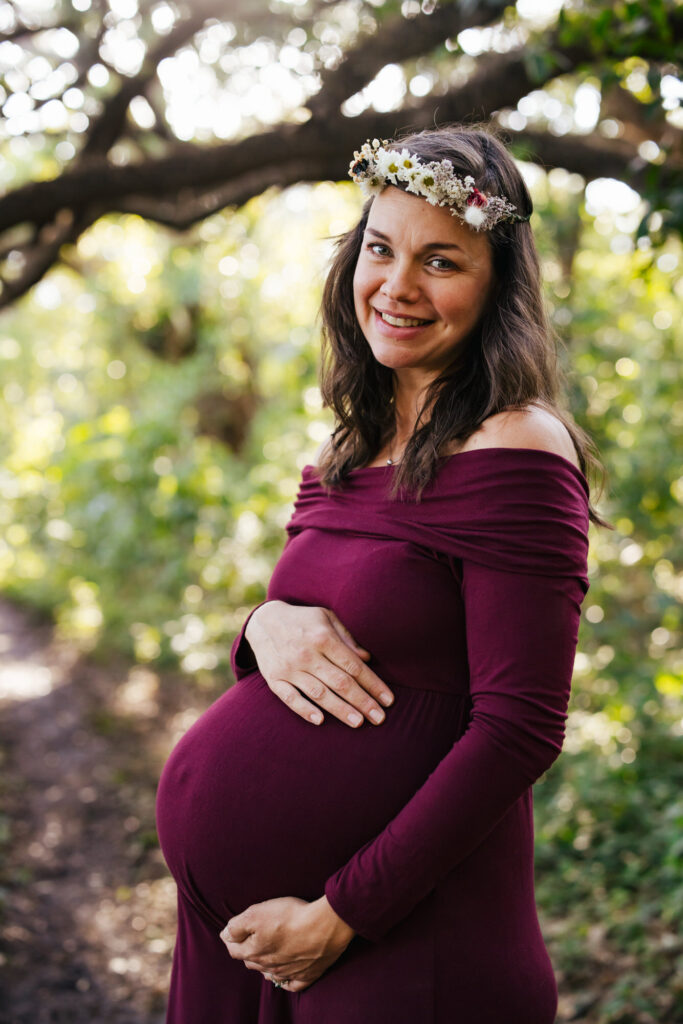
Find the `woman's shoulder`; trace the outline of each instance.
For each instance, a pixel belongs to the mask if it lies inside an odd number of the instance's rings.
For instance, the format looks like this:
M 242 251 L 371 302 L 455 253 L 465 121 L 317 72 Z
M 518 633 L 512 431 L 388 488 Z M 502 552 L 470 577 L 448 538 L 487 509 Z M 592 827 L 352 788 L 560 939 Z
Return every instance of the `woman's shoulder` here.
M 531 404 L 523 409 L 515 409 L 505 410 L 489 417 L 478 430 L 473 433 L 461 447 L 452 446 L 446 454 L 452 454 L 462 451 L 490 448 L 524 448 L 544 450 L 561 456 L 570 461 L 576 468 L 580 469 L 577 453 L 571 436 L 566 426 L 556 415 L 540 405 Z
M 462 446 L 450 445 L 444 454 L 449 455 L 471 450 L 491 448 L 518 448 L 539 449 L 562 456 L 580 470 L 576 448 L 567 427 L 553 412 L 538 404 L 531 403 L 524 408 L 504 410 L 487 418 L 478 430 L 473 433 Z M 331 447 L 331 434 L 321 442 L 311 460 L 311 465 L 317 468 Z

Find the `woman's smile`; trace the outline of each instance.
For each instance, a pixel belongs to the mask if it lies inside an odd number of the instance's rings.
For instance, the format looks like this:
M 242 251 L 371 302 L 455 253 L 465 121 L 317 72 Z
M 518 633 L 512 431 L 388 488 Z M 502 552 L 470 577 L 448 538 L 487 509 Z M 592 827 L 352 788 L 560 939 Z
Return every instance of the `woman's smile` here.
M 435 321 L 405 315 L 391 314 L 382 310 L 375 309 L 375 317 L 378 329 L 387 335 L 404 338 L 412 337 L 425 328 L 430 326 Z

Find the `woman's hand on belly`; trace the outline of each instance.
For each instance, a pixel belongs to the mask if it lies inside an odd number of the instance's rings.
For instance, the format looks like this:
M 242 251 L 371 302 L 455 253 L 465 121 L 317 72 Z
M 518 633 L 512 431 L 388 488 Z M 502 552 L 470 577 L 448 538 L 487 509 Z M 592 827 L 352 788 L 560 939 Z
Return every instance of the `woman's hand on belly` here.
M 282 601 L 274 600 L 265 603 L 252 614 L 245 636 L 255 656 L 259 670 L 272 692 L 305 720 L 320 724 L 324 719 L 315 704 L 327 710 L 343 723 L 356 727 L 362 724 L 364 714 L 371 723 L 380 724 L 385 715 L 377 700 L 390 705 L 394 698 L 387 686 L 363 661 L 371 655 L 359 646 L 334 613 L 327 608 L 290 605 Z M 303 695 L 316 703 L 310 703 Z
M 340 957 L 355 934 L 354 930 L 337 915 L 324 896 L 312 903 L 294 897 L 276 898 L 253 904 L 240 914 L 232 918 L 220 935 L 232 958 L 243 960 L 247 968 L 260 971 L 271 979 L 279 980 L 287 991 L 298 992 L 310 986 Z

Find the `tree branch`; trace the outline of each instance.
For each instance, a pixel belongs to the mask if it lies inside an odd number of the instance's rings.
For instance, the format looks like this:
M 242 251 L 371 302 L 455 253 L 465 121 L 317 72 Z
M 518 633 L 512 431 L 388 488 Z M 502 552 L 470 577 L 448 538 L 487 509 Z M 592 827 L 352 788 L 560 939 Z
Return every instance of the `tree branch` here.
M 509 132 L 511 145 L 518 159 L 539 164 L 546 170 L 559 167 L 579 174 L 587 180 L 605 177 L 621 179 L 636 187 L 641 183 L 645 171 L 649 164 L 638 155 L 637 148 L 622 139 L 601 139 L 593 135 L 568 134 L 560 136 L 554 136 L 542 130 L 525 129 L 518 132 Z
M 156 199 L 146 196 L 130 196 L 111 206 L 109 212 L 120 212 L 133 213 L 175 230 L 183 231 L 228 206 L 241 206 L 251 198 L 272 187 L 284 188 L 301 181 L 338 180 L 337 163 L 336 157 L 326 161 L 316 161 L 315 171 L 311 173 L 310 161 L 294 160 L 255 172 L 251 172 L 233 181 L 225 187 L 217 190 L 200 191 L 187 189 L 169 199 Z
M 333 156 L 327 159 L 282 162 L 275 168 L 266 169 L 255 175 L 249 174 L 233 181 L 223 189 L 201 192 L 186 190 L 181 195 L 165 200 L 132 196 L 112 205 L 109 211 L 134 213 L 176 230 L 184 230 L 227 206 L 240 205 L 272 186 L 284 188 L 302 181 L 340 180 L 337 157 Z M 543 131 L 526 130 L 512 133 L 510 140 L 517 158 L 541 164 L 545 169 L 562 167 L 589 180 L 600 177 L 611 177 L 627 181 L 636 188 L 643 184 L 650 164 L 639 156 L 637 148 L 622 140 L 602 140 L 586 135 L 553 136 Z M 679 161 L 662 170 L 664 183 L 674 184 L 683 175 L 683 161 Z
M 105 104 L 100 116 L 92 122 L 87 141 L 78 158 L 78 162 L 87 162 L 96 154 L 106 154 L 121 134 L 125 125 L 126 114 L 131 101 L 135 96 L 143 94 L 150 82 L 156 76 L 158 64 L 165 58 L 173 54 L 199 31 L 208 19 L 225 13 L 225 0 L 197 0 L 192 15 L 179 23 L 146 55 L 139 74 L 124 81 L 120 89 Z
M 467 28 L 486 25 L 498 19 L 509 5 L 508 0 L 480 0 L 475 3 L 462 4 L 453 2 L 438 8 L 431 14 L 420 14 L 411 18 L 398 18 L 383 28 L 380 34 L 363 38 L 357 46 L 348 52 L 336 68 L 321 72 L 321 90 L 308 100 L 307 105 L 314 117 L 323 118 L 337 111 L 344 101 L 368 84 L 387 63 L 399 63 L 430 51 Z
M 289 161 L 293 152 L 313 167 L 336 156 L 337 177 L 345 177 L 350 153 L 368 136 L 391 137 L 403 125 L 421 126 L 435 121 L 437 116 L 441 122 L 468 120 L 474 116 L 483 118 L 517 100 L 542 83 L 531 77 L 527 65 L 525 47 L 509 53 L 482 58 L 474 75 L 465 83 L 437 98 L 429 96 L 419 105 L 391 113 L 368 112 L 356 118 L 317 117 L 302 125 L 286 125 L 237 142 L 207 147 L 188 145 L 181 153 L 138 164 L 114 166 L 101 157 L 65 171 L 59 178 L 25 185 L 0 200 L 0 231 L 26 220 L 43 223 L 51 219 L 60 207 L 77 208 L 95 201 L 120 202 L 127 194 L 159 196 L 159 181 L 172 194 L 180 188 L 221 186 L 257 169 L 277 175 L 278 164 Z M 570 47 L 548 66 L 547 79 L 585 58 L 588 47 Z
M 0 283 L 0 309 L 9 306 L 38 282 L 57 260 L 62 245 L 75 242 L 86 229 L 105 212 L 100 206 L 94 206 L 88 210 L 83 210 L 75 217 L 69 216 L 67 210 L 61 221 L 40 232 L 41 241 L 37 244 L 16 247 L 12 250 L 21 256 L 22 267 L 20 273 L 8 280 L 4 278 Z

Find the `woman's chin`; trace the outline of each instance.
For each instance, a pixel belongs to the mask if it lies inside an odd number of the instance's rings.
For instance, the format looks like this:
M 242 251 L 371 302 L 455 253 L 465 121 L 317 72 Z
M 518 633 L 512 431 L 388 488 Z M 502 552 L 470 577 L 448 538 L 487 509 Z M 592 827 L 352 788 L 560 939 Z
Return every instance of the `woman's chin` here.
M 388 352 L 378 349 L 373 349 L 373 354 L 376 361 L 386 368 L 396 372 L 405 371 L 412 371 L 434 373 L 433 367 L 428 366 L 422 361 L 416 358 L 414 353 L 396 351 Z
M 399 343 L 388 343 L 383 339 L 378 342 L 369 343 L 375 360 L 382 365 L 390 369 L 413 368 L 420 368 L 421 362 L 416 352 L 408 347 Z

